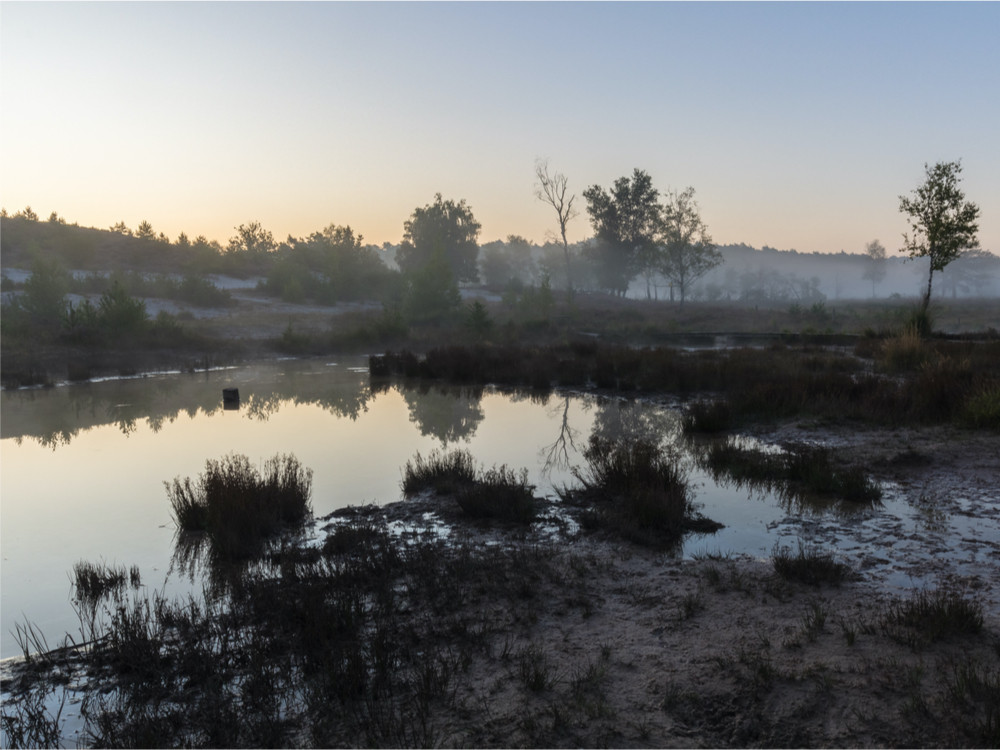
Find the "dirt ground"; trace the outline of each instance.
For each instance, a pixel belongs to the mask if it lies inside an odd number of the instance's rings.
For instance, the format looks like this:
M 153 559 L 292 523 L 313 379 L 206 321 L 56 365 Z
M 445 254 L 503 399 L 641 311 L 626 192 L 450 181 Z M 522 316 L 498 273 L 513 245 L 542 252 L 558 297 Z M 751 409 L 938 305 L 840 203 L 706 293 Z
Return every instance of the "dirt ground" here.
M 839 449 L 842 459 L 867 465 L 876 477 L 894 487 L 898 501 L 928 505 L 926 523 L 901 544 L 856 560 L 854 579 L 838 586 L 813 587 L 779 578 L 770 561 L 724 556 L 687 561 L 610 538 L 583 534 L 572 524 L 541 526 L 518 543 L 557 546 L 552 575 L 543 576 L 521 611 L 496 611 L 488 615 L 508 622 L 506 639 L 495 644 L 490 658 L 478 660 L 456 679 L 455 702 L 431 715 L 435 745 L 468 747 L 507 746 L 719 747 L 724 746 L 995 746 L 1000 709 L 994 704 L 1000 682 L 1000 539 L 995 533 L 1000 504 L 1000 451 L 995 437 L 940 429 L 852 433 L 802 425 L 770 430 L 766 440 L 820 440 Z M 890 606 L 920 590 L 940 587 L 982 602 L 985 625 L 981 632 L 928 640 L 923 632 L 887 624 Z M 395 524 L 420 526 L 435 521 L 484 545 L 499 542 L 497 530 L 464 524 L 427 499 L 393 504 L 381 510 Z M 990 520 L 988 532 L 944 539 L 933 522 L 953 516 Z M 833 543 L 834 532 L 814 533 L 809 544 Z M 978 674 L 993 691 L 974 688 L 969 674 Z

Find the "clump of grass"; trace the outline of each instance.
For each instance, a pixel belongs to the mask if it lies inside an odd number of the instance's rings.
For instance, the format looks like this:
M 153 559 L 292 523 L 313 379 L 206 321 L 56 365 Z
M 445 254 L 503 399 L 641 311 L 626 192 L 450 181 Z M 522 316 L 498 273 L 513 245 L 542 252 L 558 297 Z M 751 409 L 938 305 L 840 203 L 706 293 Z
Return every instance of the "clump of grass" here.
M 404 495 L 411 496 L 428 489 L 441 493 L 455 493 L 475 482 L 476 472 L 473 457 L 469 451 L 460 449 L 446 453 L 434 450 L 426 459 L 418 452 L 412 460 L 408 461 L 404 468 L 404 476 L 401 485 Z
M 93 563 L 82 561 L 75 563 L 73 569 L 73 583 L 79 598 L 84 601 L 95 602 L 114 592 L 122 589 L 129 585 L 134 588 L 138 588 L 141 584 L 140 572 L 137 566 L 133 566 L 127 571 L 124 566 L 115 566 L 102 563 Z
M 924 342 L 923 337 L 917 325 L 911 323 L 898 336 L 885 339 L 882 344 L 881 350 L 876 362 L 883 371 L 895 373 L 916 370 L 928 360 L 932 353 L 930 349 Z
M 989 429 L 1000 432 L 1000 383 L 995 382 L 991 384 L 982 386 L 979 390 L 968 397 L 962 409 L 961 420 L 966 426 L 982 429 Z
M 311 513 L 312 470 L 303 467 L 293 455 L 279 455 L 267 460 L 260 472 L 245 455 L 232 454 L 219 460 L 207 460 L 205 472 L 194 483 L 188 478 L 165 484 L 176 524 L 180 530 L 187 532 L 205 532 L 210 536 L 214 550 L 228 558 L 251 557 L 259 550 L 261 542 L 285 526 L 301 522 Z
M 528 472 L 523 468 L 519 474 L 503 465 L 485 471 L 471 484 L 458 493 L 457 500 L 463 511 L 470 517 L 502 520 L 519 523 L 531 523 L 535 518 L 536 510 L 533 492 L 534 487 L 527 482 Z
M 1000 747 L 1000 671 L 967 659 L 954 667 L 952 679 L 949 684 L 949 691 L 953 701 L 967 719 L 964 727 L 976 747 Z
M 672 461 L 660 446 L 642 440 L 618 441 L 592 436 L 584 454 L 589 466 L 573 471 L 583 490 L 564 493 L 568 497 L 575 495 L 594 502 L 594 510 L 586 516 L 586 525 L 592 528 L 607 527 L 638 543 L 656 546 L 675 542 L 685 530 L 713 531 L 720 526 L 694 514 L 686 475 L 682 468 Z
M 772 563 L 776 573 L 787 580 L 794 580 L 814 586 L 818 586 L 825 583 L 837 585 L 850 575 L 850 567 L 835 560 L 832 555 L 804 547 L 800 541 L 797 554 L 793 555 L 787 547 L 775 547 L 772 557 Z
M 978 601 L 965 598 L 956 592 L 942 589 L 931 591 L 921 590 L 908 600 L 897 600 L 887 606 L 880 619 L 882 630 L 892 637 L 913 644 L 923 641 L 932 642 L 955 636 L 980 633 L 984 622 L 982 605 Z

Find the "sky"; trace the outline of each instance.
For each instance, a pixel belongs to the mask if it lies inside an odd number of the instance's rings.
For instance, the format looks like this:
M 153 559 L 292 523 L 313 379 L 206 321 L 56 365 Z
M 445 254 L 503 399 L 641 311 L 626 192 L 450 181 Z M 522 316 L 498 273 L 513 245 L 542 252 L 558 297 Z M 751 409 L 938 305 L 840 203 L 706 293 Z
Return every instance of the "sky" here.
M 965 195 L 981 207 L 980 245 L 1000 252 L 1000 3 L 509 2 L 483 3 L 4 2 L 0 2 L 0 204 L 11 213 L 30 205 L 44 220 L 53 210 L 70 222 L 103 228 L 149 221 L 157 232 L 227 241 L 238 225 L 258 221 L 278 238 L 306 236 L 331 224 L 349 225 L 370 243 L 399 242 L 412 211 L 442 197 L 467 203 L 482 226 L 480 243 L 517 234 L 540 243 L 557 230 L 554 211 L 534 197 L 536 158 L 547 158 L 552 171 L 565 174 L 580 211 L 567 231 L 571 242 L 592 236 L 582 191 L 643 169 L 661 192 L 692 187 L 714 241 L 813 252 L 860 252 L 875 238 L 896 252 L 907 225 L 898 201 L 923 181 L 925 163 L 962 160 Z

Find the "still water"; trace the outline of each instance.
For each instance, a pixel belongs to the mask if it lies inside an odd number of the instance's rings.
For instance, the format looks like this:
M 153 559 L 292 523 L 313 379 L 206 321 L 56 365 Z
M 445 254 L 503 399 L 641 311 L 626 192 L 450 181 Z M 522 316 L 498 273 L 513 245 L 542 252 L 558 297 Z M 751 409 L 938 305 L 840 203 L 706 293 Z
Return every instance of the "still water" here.
M 66 632 L 76 634 L 78 622 L 70 603 L 70 571 L 78 560 L 139 566 L 144 584 L 171 593 L 185 594 L 192 582 L 170 570 L 175 536 L 164 481 L 200 475 L 207 461 L 235 451 L 259 463 L 279 453 L 292 453 L 313 472 L 313 512 L 318 517 L 352 504 L 400 501 L 402 468 L 418 451 L 425 456 L 435 449 L 467 448 L 480 464 L 527 468 L 537 495 L 555 497 L 555 488 L 571 483 L 590 435 L 646 437 L 672 445 L 686 468 L 701 512 L 726 526 L 713 534 L 687 537 L 680 553 L 728 552 L 767 556 L 778 540 L 792 544 L 801 531 L 803 510 L 790 510 L 772 496 L 750 496 L 746 490 L 718 484 L 698 468 L 680 437 L 679 411 L 656 405 L 559 393 L 537 396 L 482 389 L 370 384 L 365 359 L 287 360 L 197 374 L 174 373 L 2 393 L 0 408 L 0 618 L 2 622 L 2 659 L 19 653 L 14 626 L 30 621 L 56 646 Z M 830 519 L 856 538 L 865 531 L 866 518 Z M 238 386 L 242 399 L 239 410 L 223 409 L 222 388 Z M 888 503 L 874 514 L 896 518 L 907 509 Z

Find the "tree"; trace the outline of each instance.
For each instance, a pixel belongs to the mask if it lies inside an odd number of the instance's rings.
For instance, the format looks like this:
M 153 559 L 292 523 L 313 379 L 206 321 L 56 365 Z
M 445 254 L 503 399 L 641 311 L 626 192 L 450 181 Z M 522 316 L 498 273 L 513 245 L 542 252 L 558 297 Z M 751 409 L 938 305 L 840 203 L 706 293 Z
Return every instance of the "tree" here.
M 685 300 L 689 286 L 696 280 L 723 262 L 723 257 L 713 242 L 700 215 L 692 186 L 679 193 L 669 192 L 663 206 L 661 237 L 663 245 L 659 260 L 659 270 L 671 283 L 671 301 L 675 287 L 679 290 L 681 305 Z
M 864 253 L 867 259 L 865 271 L 862 278 L 872 281 L 872 296 L 875 297 L 875 285 L 884 279 L 886 273 L 887 251 L 880 241 L 876 239 L 866 244 Z
M 144 220 L 139 223 L 135 233 L 135 236 L 140 239 L 147 239 L 151 240 L 156 238 L 156 233 L 150 222 Z
M 976 204 L 965 201 L 965 197 L 958 185 L 961 168 L 960 162 L 940 162 L 931 167 L 925 163 L 926 180 L 913 191 L 913 197 L 900 196 L 900 211 L 906 213 L 912 232 L 903 234 L 904 246 L 899 252 L 907 252 L 911 258 L 926 257 L 930 259 L 927 288 L 923 298 L 922 312 L 925 316 L 930 300 L 934 271 L 941 271 L 964 250 L 977 247 L 978 220 L 980 209 Z
M 660 224 L 659 192 L 652 186 L 650 175 L 635 168 L 632 178 L 622 177 L 615 181 L 610 192 L 596 185 L 590 187 L 582 193 L 588 204 L 587 210 L 598 241 L 592 251 L 597 268 L 598 284 L 623 297 L 636 273 L 649 263 L 656 247 L 655 236 Z
M 535 193 L 537 199 L 552 206 L 556 212 L 566 265 L 566 275 L 567 293 L 571 296 L 573 290 L 570 263 L 569 249 L 566 232 L 567 223 L 577 216 L 578 212 L 573 205 L 576 195 L 570 195 L 567 199 L 568 179 L 561 173 L 550 174 L 547 160 L 537 159 L 535 166 L 535 170 L 537 181 Z
M 110 231 L 118 233 L 127 236 L 131 236 L 132 232 L 130 228 L 122 221 L 120 221 L 111 227 L 110 226 Z
M 23 210 L 16 213 L 14 218 L 22 218 L 29 221 L 38 221 L 38 216 L 36 212 L 32 210 L 30 206 L 26 206 Z
M 481 225 L 475 219 L 464 199 L 458 203 L 444 199 L 438 192 L 433 203 L 421 208 L 415 209 L 410 219 L 404 223 L 404 238 L 396 256 L 397 263 L 404 272 L 414 272 L 427 266 L 438 252 L 443 253 L 444 261 L 457 282 L 478 282 L 477 260 L 479 249 L 477 240 Z
M 48 329 L 56 329 L 60 324 L 67 307 L 66 296 L 69 289 L 70 279 L 68 273 L 54 261 L 48 261 L 39 257 L 34 260 L 31 267 L 31 274 L 24 284 L 24 293 L 19 300 L 20 307 L 29 315 L 33 323 Z
M 246 225 L 242 224 L 235 228 L 237 233 L 229 241 L 226 250 L 227 254 L 245 253 L 252 257 L 260 257 L 273 250 L 276 246 L 272 233 L 268 230 L 264 229 L 259 222 L 254 221 Z

